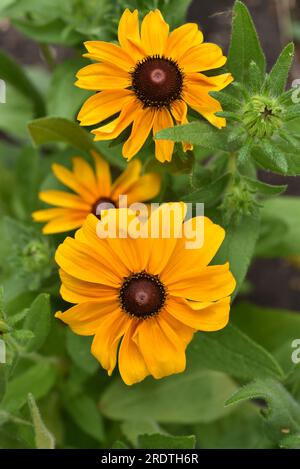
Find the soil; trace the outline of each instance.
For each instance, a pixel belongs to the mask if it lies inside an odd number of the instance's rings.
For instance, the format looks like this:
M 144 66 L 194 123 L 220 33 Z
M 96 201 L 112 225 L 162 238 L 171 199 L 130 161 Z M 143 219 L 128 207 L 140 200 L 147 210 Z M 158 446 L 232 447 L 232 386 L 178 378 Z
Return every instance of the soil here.
M 252 291 L 247 298 L 259 305 L 283 308 L 300 311 L 300 271 L 290 265 L 286 260 L 278 259 L 259 259 L 254 262 L 247 277 L 253 287 Z M 288 3 L 294 7 L 292 14 L 300 20 L 300 0 L 244 0 L 251 12 L 256 25 L 267 57 L 268 67 L 272 66 L 283 46 L 290 40 L 286 25 L 288 18 L 286 7 Z M 229 45 L 230 37 L 231 10 L 234 0 L 194 0 L 188 12 L 188 20 L 198 23 L 204 32 L 207 41 L 219 43 L 226 51 Z M 7 23 L 3 22 L 0 25 L 0 47 L 7 51 L 21 63 L 29 65 L 43 63 L 37 44 L 26 38 Z M 300 195 L 300 178 L 276 176 L 270 173 L 260 172 L 260 178 L 267 182 L 277 184 L 289 184 L 287 195 Z M 63 60 L 73 54 L 70 49 L 62 47 L 55 47 L 57 60 Z M 291 79 L 300 77 L 300 64 L 296 62 L 291 73 Z M 300 59 L 300 45 L 297 52 Z

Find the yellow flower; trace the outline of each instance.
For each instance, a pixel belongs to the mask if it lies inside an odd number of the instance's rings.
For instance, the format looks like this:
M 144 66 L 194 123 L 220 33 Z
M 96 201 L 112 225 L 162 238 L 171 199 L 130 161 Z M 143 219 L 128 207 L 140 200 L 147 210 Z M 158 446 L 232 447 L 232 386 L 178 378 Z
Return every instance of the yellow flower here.
M 91 152 L 95 163 L 95 171 L 83 158 L 77 157 L 73 158 L 73 171 L 55 163 L 52 168 L 55 175 L 64 185 L 73 190 L 76 194 L 64 191 L 50 190 L 40 192 L 39 199 L 57 207 L 38 211 L 32 214 L 34 220 L 38 222 L 48 222 L 43 229 L 44 234 L 65 232 L 80 227 L 91 212 L 99 216 L 102 209 L 119 206 L 119 196 L 127 196 L 127 206 L 135 202 L 143 202 L 156 196 L 160 192 L 161 178 L 157 173 L 149 173 L 141 176 L 141 163 L 138 159 L 130 163 L 125 171 L 112 184 L 109 164 L 95 152 Z
M 221 67 L 227 62 L 220 47 L 211 43 L 203 43 L 203 35 L 196 24 L 188 23 L 176 29 L 169 34 L 169 26 L 164 20 L 159 10 L 152 11 L 146 15 L 139 30 L 138 11 L 130 12 L 127 8 L 120 19 L 118 31 L 119 45 L 101 41 L 89 41 L 85 43 L 88 52 L 85 56 L 99 62 L 86 66 L 78 72 L 76 85 L 84 89 L 100 91 L 85 102 L 78 116 L 81 125 L 90 126 L 103 121 L 119 113 L 112 121 L 92 131 L 95 135 L 95 140 L 107 140 L 116 138 L 126 128 L 132 124 L 131 134 L 123 147 L 123 156 L 129 160 L 140 150 L 152 129 L 154 134 L 162 129 L 171 127 L 175 124 L 183 124 L 187 122 L 187 104 L 218 128 L 226 126 L 226 119 L 215 116 L 216 112 L 222 111 L 220 103 L 208 94 L 212 91 L 219 91 L 228 85 L 233 79 L 230 73 L 207 77 L 203 72 Z M 160 162 L 171 161 L 174 143 L 170 141 L 155 141 L 156 157 Z
M 156 379 L 184 371 L 186 365 L 185 350 L 195 331 L 215 331 L 225 327 L 229 320 L 230 296 L 235 287 L 235 281 L 229 270 L 229 264 L 208 266 L 224 239 L 224 230 L 206 217 L 195 217 L 183 223 L 186 206 L 180 203 L 162 205 L 145 223 L 143 233 L 150 233 L 158 213 L 163 224 L 158 237 L 133 236 L 130 222 L 126 232 L 128 236 L 100 238 L 97 234 L 98 219 L 93 215 L 89 215 L 81 229 L 76 232 L 75 239 L 69 237 L 57 248 L 56 261 L 60 267 L 62 298 L 75 305 L 66 311 L 56 313 L 56 317 L 68 324 L 73 331 L 80 335 L 94 335 L 91 351 L 111 376 L 116 365 L 117 355 L 120 373 L 125 383 L 129 385 L 140 381 L 150 374 Z M 186 243 L 189 231 L 194 230 L 199 222 L 204 222 L 204 243 L 196 249 L 188 249 Z M 172 219 L 169 238 L 162 235 L 170 218 Z M 136 217 L 126 211 L 129 220 L 137 221 Z M 126 209 L 108 210 L 111 215 Z M 184 229 L 184 236 L 178 237 L 180 227 Z M 169 217 L 170 208 L 174 217 Z

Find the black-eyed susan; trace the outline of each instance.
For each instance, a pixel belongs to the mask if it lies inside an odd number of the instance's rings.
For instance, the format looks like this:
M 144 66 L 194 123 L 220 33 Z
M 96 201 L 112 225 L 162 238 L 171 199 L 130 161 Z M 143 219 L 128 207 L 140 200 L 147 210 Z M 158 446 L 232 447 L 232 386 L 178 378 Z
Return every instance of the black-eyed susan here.
M 221 67 L 227 62 L 220 47 L 211 43 L 203 43 L 203 35 L 196 24 L 188 23 L 176 29 L 169 34 L 169 26 L 164 20 L 159 10 L 152 11 L 145 16 L 139 29 L 138 11 L 130 12 L 127 8 L 120 19 L 118 31 L 119 45 L 101 41 L 89 41 L 85 43 L 88 53 L 84 55 L 98 62 L 85 67 L 78 72 L 76 85 L 81 88 L 99 91 L 85 102 L 78 116 L 81 125 L 88 126 L 94 125 L 107 119 L 113 117 L 111 121 L 92 131 L 96 140 L 107 140 L 117 138 L 132 123 L 132 133 L 123 146 L 123 156 L 129 160 L 140 150 L 152 129 L 154 134 L 162 129 L 187 122 L 187 105 L 195 110 L 215 126 L 219 128 L 226 126 L 226 119 L 216 116 L 216 112 L 222 111 L 220 103 L 208 94 L 212 91 L 218 91 L 226 87 L 232 80 L 232 76 L 228 73 L 208 77 L 203 72 Z M 161 162 L 170 161 L 172 157 L 174 142 L 157 140 L 155 144 L 156 148 L 156 158 Z
M 195 331 L 214 331 L 224 328 L 229 320 L 230 296 L 236 286 L 228 264 L 208 266 L 224 239 L 224 230 L 206 217 L 195 217 L 183 223 L 185 212 L 185 204 L 175 203 L 162 205 L 142 226 L 141 234 L 137 236 L 132 226 L 136 227 L 137 218 L 126 211 L 122 236 L 99 237 L 99 220 L 93 215 L 89 215 L 82 227 L 76 232 L 75 239 L 69 237 L 57 248 L 56 261 L 60 267 L 62 298 L 75 305 L 66 311 L 56 313 L 56 317 L 66 323 L 78 335 L 94 335 L 91 351 L 111 376 L 118 360 L 120 373 L 125 383 L 131 385 L 150 375 L 157 379 L 184 371 L 186 364 L 185 350 Z M 199 222 L 204 224 L 204 235 L 203 244 L 194 249 L 189 249 L 187 243 L 191 238 L 190 233 L 196 233 Z M 160 220 L 159 236 L 148 237 L 157 222 L 157 212 Z M 117 214 L 124 220 L 124 209 L 106 211 Z M 184 232 L 179 236 L 182 227 Z
M 142 167 L 139 159 L 131 162 L 123 173 L 112 183 L 109 165 L 98 153 L 92 152 L 95 164 L 94 170 L 87 161 L 80 157 L 73 158 L 73 167 L 72 171 L 59 164 L 54 164 L 52 168 L 55 175 L 63 184 L 76 193 L 65 192 L 67 191 L 50 190 L 39 192 L 40 200 L 57 207 L 37 211 L 33 213 L 33 219 L 38 222 L 48 222 L 43 228 L 43 234 L 66 232 L 81 227 L 88 214 L 93 213 L 98 216 L 103 209 L 122 206 L 123 201 L 128 206 L 136 202 L 148 201 L 160 193 L 161 179 L 158 173 L 149 173 L 141 176 Z M 120 196 L 126 196 L 123 200 Z

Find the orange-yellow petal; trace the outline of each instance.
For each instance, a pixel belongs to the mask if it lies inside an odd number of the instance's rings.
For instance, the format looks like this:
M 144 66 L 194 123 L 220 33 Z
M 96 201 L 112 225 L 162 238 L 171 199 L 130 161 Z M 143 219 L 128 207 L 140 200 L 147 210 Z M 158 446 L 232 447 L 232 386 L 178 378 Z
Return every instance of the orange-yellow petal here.
M 78 87 L 89 90 L 97 90 L 95 91 L 105 90 L 120 89 L 128 87 L 130 84 L 130 75 L 126 72 L 120 68 L 112 64 L 104 63 L 95 63 L 84 67 L 76 75 L 78 79 L 76 83 L 75 83 Z
M 137 202 L 141 202 L 149 200 L 155 197 L 159 194 L 161 186 L 161 176 L 157 173 L 149 173 L 142 176 L 128 189 L 127 194 L 127 199 L 128 205 Z
M 69 214 L 70 212 L 68 209 L 64 208 L 51 208 L 49 209 L 45 209 L 36 211 L 32 213 L 32 217 L 34 221 L 39 222 L 43 222 L 54 219 L 55 218 L 59 218 Z
M 121 112 L 119 116 L 111 122 L 92 131 L 95 136 L 95 141 L 102 140 L 108 140 L 113 139 L 119 136 L 121 132 L 127 128 L 133 121 L 135 117 L 138 106 L 139 106 L 133 98 L 128 104 L 124 105 Z
M 226 62 L 227 58 L 224 56 L 221 48 L 215 44 L 209 43 L 204 43 L 197 46 L 191 48 L 180 58 L 179 65 L 185 73 L 205 71 L 222 67 Z
M 189 106 L 195 110 L 208 120 L 211 124 L 219 128 L 222 128 L 226 126 L 226 121 L 224 118 L 214 115 L 218 112 L 222 111 L 221 103 L 206 93 L 203 93 L 200 87 L 190 85 L 184 92 L 183 95 L 184 100 L 189 104 Z
M 134 339 L 141 351 L 147 367 L 154 378 L 159 379 L 172 374 L 184 371 L 186 365 L 185 348 L 183 342 L 169 325 L 162 317 L 158 316 L 142 322 L 137 329 Z
M 167 140 L 155 140 L 155 153 L 156 159 L 162 163 L 166 161 L 171 161 L 174 147 L 174 142 Z M 153 125 L 153 132 L 154 136 L 159 131 L 163 129 L 173 127 L 173 121 L 169 111 L 166 109 L 161 109 L 156 113 Z
M 187 23 L 177 28 L 171 32 L 168 38 L 166 47 L 165 52 L 165 57 L 171 57 L 177 61 L 190 49 L 197 46 L 203 42 L 203 34 L 199 29 L 197 24 L 191 23 Z
M 195 269 L 194 274 L 189 273 L 189 275 L 182 271 L 182 277 L 178 276 L 178 281 L 173 281 L 164 280 L 168 290 L 171 296 L 176 296 L 195 301 L 205 302 L 216 301 L 227 296 L 231 295 L 235 288 L 236 284 L 235 280 L 229 269 L 229 264 L 227 263 L 223 265 L 209 266 L 201 270 Z
M 67 232 L 75 229 L 80 227 L 84 222 L 87 215 L 87 212 L 80 211 L 76 210 L 66 209 L 67 212 L 63 215 L 53 218 L 44 226 L 42 230 L 44 234 L 50 234 Z
M 125 71 L 128 72 L 135 64 L 134 58 L 124 51 L 122 48 L 115 44 L 102 41 L 88 41 L 84 43 L 84 44 L 89 53 L 84 55 L 93 59 L 109 63 L 115 65 Z
M 140 108 L 136 113 L 134 119 L 131 135 L 130 136 L 123 146 L 123 151 L 122 151 L 124 158 L 130 160 L 133 156 L 137 154 L 145 142 L 152 128 L 155 115 L 155 111 L 151 108 L 144 109 Z
M 100 197 L 109 197 L 111 192 L 111 177 L 110 168 L 108 162 L 103 159 L 96 151 L 92 150 L 91 153 L 94 159 L 95 165 L 96 176 L 97 184 L 97 190 Z
M 110 313 L 102 323 L 97 331 L 92 344 L 91 351 L 95 358 L 99 361 L 103 368 L 107 370 L 109 376 L 111 375 L 116 365 L 118 346 L 121 338 L 125 333 L 130 324 L 130 320 L 129 316 L 117 309 L 114 313 Z
M 169 31 L 169 26 L 164 20 L 160 12 L 157 8 L 155 11 L 150 11 L 144 18 L 142 22 L 141 29 L 141 38 L 142 44 L 144 48 L 148 55 L 163 55 L 166 47 Z
M 99 196 L 97 184 L 94 170 L 87 161 L 80 157 L 76 157 L 72 159 L 73 167 L 73 172 L 77 180 L 79 180 L 90 192 L 94 198 L 94 202 Z
M 230 297 L 227 297 L 213 303 L 205 302 L 193 302 L 171 297 L 166 304 L 166 311 L 182 323 L 187 325 L 196 330 L 207 331 L 216 331 L 225 327 L 229 321 L 230 301 Z
M 115 90 L 105 90 L 101 92 L 97 93 L 86 100 L 81 109 L 79 113 L 77 118 L 82 126 L 90 126 L 98 123 L 110 117 L 119 112 L 125 104 L 129 102 L 133 95 L 132 91 L 125 89 L 119 89 Z
M 90 208 L 90 204 L 83 200 L 78 195 L 72 194 L 64 191 L 50 190 L 46 190 L 48 191 L 43 191 L 39 193 L 39 199 L 51 205 L 55 205 L 61 207 L 70 208 L 88 212 Z
M 55 163 L 52 167 L 53 172 L 57 178 L 65 185 L 81 196 L 84 200 L 90 203 L 94 203 L 94 196 L 89 189 L 88 189 L 75 177 L 74 173 L 63 166 Z
M 133 341 L 132 337 L 135 332 L 138 323 L 132 320 L 129 328 L 123 337 L 119 351 L 119 368 L 121 376 L 123 380 L 127 385 L 131 385 L 141 381 L 148 375 L 149 375 L 149 371 L 147 367 L 144 359 L 138 347 L 134 341 Z
M 143 58 L 143 54 L 141 51 L 141 41 L 139 27 L 138 10 L 136 9 L 132 12 L 128 9 L 126 9 L 121 17 L 119 24 L 118 31 L 118 39 L 121 46 L 126 51 L 128 55 L 138 61 Z
M 105 297 L 96 301 L 82 303 L 72 307 L 63 313 L 59 311 L 55 315 L 56 318 L 61 319 L 64 323 L 68 324 L 75 333 L 82 335 L 94 335 L 106 320 L 109 317 L 116 312 L 120 315 L 119 307 L 116 296 L 114 297 Z

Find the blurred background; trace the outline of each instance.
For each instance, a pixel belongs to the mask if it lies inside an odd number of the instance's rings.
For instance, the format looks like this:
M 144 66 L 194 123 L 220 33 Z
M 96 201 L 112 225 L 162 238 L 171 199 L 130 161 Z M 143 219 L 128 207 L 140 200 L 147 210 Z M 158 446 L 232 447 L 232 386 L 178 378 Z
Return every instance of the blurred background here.
M 282 308 L 300 311 L 300 259 L 287 259 L 257 258 L 249 271 L 245 296 L 259 305 Z M 263 47 L 266 53 L 269 67 L 273 64 L 284 45 L 293 39 L 296 44 L 298 60 L 294 64 L 291 74 L 291 84 L 294 79 L 300 79 L 300 0 L 243 0 L 249 8 L 259 33 Z M 16 20 L 17 28 L 12 25 L 10 20 L 0 17 L 0 48 L 9 54 L 23 66 L 35 66 L 39 69 L 51 69 L 51 60 L 62 62 L 73 57 L 74 49 L 64 44 L 49 48 L 39 47 L 38 42 L 39 35 L 52 34 L 52 30 L 41 29 L 35 31 L 35 41 L 31 39 L 32 35 L 32 29 L 27 35 L 26 24 Z M 220 44 L 226 51 L 229 45 L 230 37 L 231 11 L 234 0 L 193 0 L 188 11 L 188 21 L 197 22 L 204 32 L 206 40 Z M 271 182 L 277 184 L 288 184 L 286 195 L 300 195 L 300 178 L 284 177 L 260 172 L 260 178 L 266 182 Z M 0 112 L 0 139 L 15 145 L 20 143 L 18 133 L 15 135 L 8 131 L 9 126 L 19 124 L 14 122 L 10 123 L 7 108 L 1 107 Z M 40 73 L 40 87 L 46 79 L 46 74 Z M 20 120 L 26 120 L 26 114 L 20 109 Z M 9 4 L 9 0 L 0 0 L 0 8 L 2 2 Z M 77 27 L 76 33 L 83 32 Z M 299 217 L 300 213 L 294 216 Z

